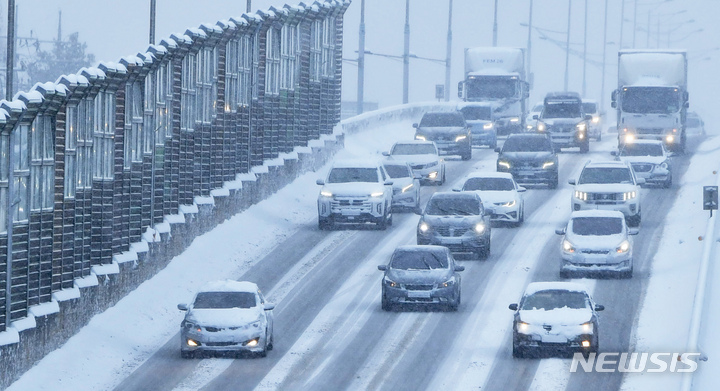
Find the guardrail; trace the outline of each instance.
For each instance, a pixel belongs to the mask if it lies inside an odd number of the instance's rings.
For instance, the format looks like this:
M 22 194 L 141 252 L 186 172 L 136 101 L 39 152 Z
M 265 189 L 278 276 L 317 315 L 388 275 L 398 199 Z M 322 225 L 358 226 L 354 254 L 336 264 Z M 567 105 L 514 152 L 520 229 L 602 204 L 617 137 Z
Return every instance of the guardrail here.
M 341 125 L 344 132 L 348 134 L 354 133 L 360 130 L 372 127 L 382 122 L 407 120 L 408 119 L 414 119 L 419 120 L 422 115 L 426 112 L 433 111 L 454 111 L 457 106 L 458 102 L 446 102 L 442 103 L 436 102 L 421 102 L 394 106 L 367 112 L 341 121 Z

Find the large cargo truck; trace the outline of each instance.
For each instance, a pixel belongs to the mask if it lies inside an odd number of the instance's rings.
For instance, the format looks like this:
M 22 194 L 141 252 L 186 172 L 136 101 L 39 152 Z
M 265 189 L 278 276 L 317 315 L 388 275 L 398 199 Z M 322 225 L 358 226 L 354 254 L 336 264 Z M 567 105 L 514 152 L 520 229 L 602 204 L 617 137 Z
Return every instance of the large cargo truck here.
M 529 84 L 526 79 L 525 64 L 525 50 L 521 48 L 489 47 L 465 48 L 465 79 L 458 84 L 458 96 L 467 102 L 491 102 L 494 108 L 495 128 L 498 135 L 522 132 L 525 128 L 526 101 L 529 94 Z
M 686 52 L 681 50 L 621 50 L 618 55 L 618 88 L 612 94 L 612 107 L 617 110 L 618 148 L 637 139 L 649 139 L 662 140 L 670 151 L 683 152 L 686 144 L 686 115 L 689 104 L 689 95 L 687 89 L 687 61 Z

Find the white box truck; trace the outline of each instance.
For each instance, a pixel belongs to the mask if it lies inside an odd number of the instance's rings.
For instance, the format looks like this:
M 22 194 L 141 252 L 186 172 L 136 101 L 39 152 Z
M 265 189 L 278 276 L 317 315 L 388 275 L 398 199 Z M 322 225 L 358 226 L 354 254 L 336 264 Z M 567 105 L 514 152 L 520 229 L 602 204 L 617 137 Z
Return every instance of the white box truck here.
M 467 102 L 490 102 L 494 105 L 495 128 L 498 135 L 523 132 L 525 128 L 526 100 L 529 94 L 529 84 L 526 79 L 525 64 L 525 50 L 521 48 L 493 47 L 465 48 L 465 79 L 458 84 L 458 96 Z
M 687 61 L 686 52 L 682 50 L 621 50 L 618 55 L 618 88 L 612 94 L 612 107 L 617 109 L 618 148 L 637 139 L 649 139 L 662 140 L 671 151 L 680 152 L 684 151 L 686 143 L 686 113 L 689 106 L 687 87 Z

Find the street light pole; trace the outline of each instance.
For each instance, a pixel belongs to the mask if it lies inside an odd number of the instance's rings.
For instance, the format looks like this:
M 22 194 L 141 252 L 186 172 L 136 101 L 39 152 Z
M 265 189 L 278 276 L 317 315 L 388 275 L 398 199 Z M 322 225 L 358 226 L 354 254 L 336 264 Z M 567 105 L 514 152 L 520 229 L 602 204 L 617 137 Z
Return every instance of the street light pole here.
M 247 0 L 246 7 L 246 13 L 250 13 L 251 11 L 251 0 Z
M 636 47 L 636 42 L 635 37 L 636 39 L 637 23 L 637 0 L 634 0 L 634 6 L 633 25 L 633 43 L 632 48 L 635 49 Z
M 150 5 L 150 25 L 149 38 L 149 42 L 151 45 L 155 43 L 155 32 L 156 10 L 156 0 L 151 0 Z
M 363 113 L 364 109 L 364 66 L 365 44 L 365 24 L 364 20 L 365 6 L 365 0 L 361 0 L 360 19 L 358 57 L 357 62 L 358 68 L 357 87 L 356 112 L 358 115 Z
M 566 41 L 566 50 L 565 70 L 564 87 L 564 91 L 568 91 L 569 66 L 570 44 L 570 38 L 571 16 L 571 8 L 572 0 L 568 0 L 568 13 Z
M 533 0 L 530 0 L 529 15 L 528 32 L 527 55 L 527 70 L 528 74 L 527 77 L 530 82 L 530 86 L 532 89 L 533 80 L 531 64 L 531 58 L 532 60 L 531 51 L 531 42 L 532 22 L 532 18 Z
M 605 74 L 606 58 L 607 36 L 607 27 L 608 5 L 608 0 L 605 0 L 604 18 L 603 41 L 603 47 L 601 84 L 600 110 L 604 112 L 605 87 Z
M 497 46 L 497 42 L 498 28 L 497 18 L 498 0 L 495 0 L 494 5 L 494 12 L 493 33 L 493 47 Z
M 585 0 L 585 4 L 584 27 L 584 33 L 583 56 L 583 68 L 582 91 L 582 97 L 585 98 L 586 96 L 586 77 L 587 55 L 587 32 L 588 12 L 587 7 L 588 9 L 588 0 Z
M 647 35 L 646 48 L 648 48 L 649 50 L 650 44 L 651 25 L 651 18 L 652 10 L 648 11 Z
M 621 3 L 620 24 L 620 36 L 619 41 L 618 48 L 620 51 L 623 47 L 623 42 L 624 22 L 624 21 L 625 0 L 622 0 Z
M 409 44 L 410 38 L 409 15 L 409 0 L 406 0 L 405 28 L 404 29 L 404 43 L 403 66 L 403 104 L 407 104 L 409 100 Z
M 15 0 L 8 0 L 8 15 L 7 38 L 7 47 L 6 70 L 6 82 L 5 99 L 8 101 L 12 100 L 13 94 L 14 65 L 15 53 Z
M 446 69 L 445 76 L 445 84 L 444 99 L 446 102 L 449 101 L 450 93 L 451 71 L 451 65 L 452 43 L 452 10 L 453 0 L 449 0 L 448 26 L 447 31 L 447 41 L 445 65 Z

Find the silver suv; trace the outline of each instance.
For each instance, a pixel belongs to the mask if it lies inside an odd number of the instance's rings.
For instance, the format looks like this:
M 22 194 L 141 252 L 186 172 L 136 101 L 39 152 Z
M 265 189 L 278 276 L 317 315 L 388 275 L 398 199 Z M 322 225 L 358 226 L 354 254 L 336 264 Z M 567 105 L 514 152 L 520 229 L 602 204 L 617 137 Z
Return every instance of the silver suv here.
M 333 228 L 338 223 L 373 223 L 383 230 L 392 223 L 392 212 L 391 207 L 393 191 L 393 183 L 381 163 L 372 161 L 339 161 L 334 163 L 325 180 L 318 179 L 316 183 L 322 186 L 318 199 L 318 225 L 321 230 Z
M 602 210 L 616 210 L 623 213 L 629 226 L 639 227 L 641 220 L 641 208 L 640 185 L 646 182 L 643 178 L 637 178 L 629 163 L 621 161 L 602 161 L 594 162 L 590 161 L 585 164 L 578 179 L 570 179 L 568 183 L 575 186 L 571 199 L 571 207 L 572 211 L 595 209 Z

